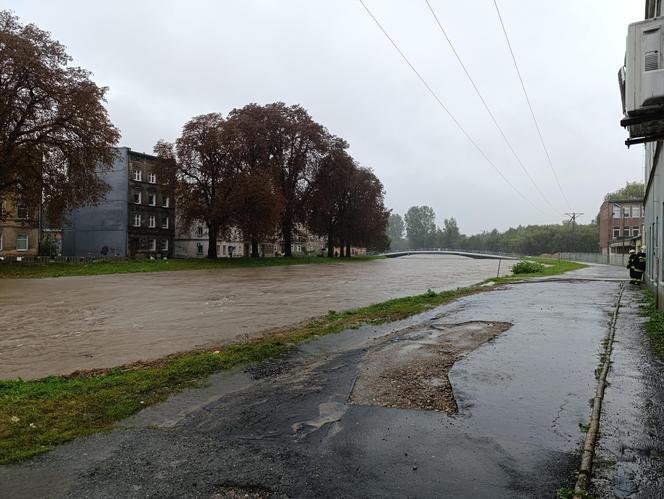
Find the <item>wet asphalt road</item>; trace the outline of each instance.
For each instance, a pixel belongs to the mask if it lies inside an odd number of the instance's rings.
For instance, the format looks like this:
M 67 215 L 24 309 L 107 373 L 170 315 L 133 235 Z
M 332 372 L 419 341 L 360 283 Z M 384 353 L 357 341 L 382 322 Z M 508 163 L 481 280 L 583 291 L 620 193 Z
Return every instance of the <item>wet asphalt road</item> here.
M 206 388 L 183 393 L 126 421 L 122 430 L 80 439 L 25 464 L 0 468 L 0 497 L 210 497 L 232 489 L 281 497 L 419 497 L 484 498 L 555 497 L 558 488 L 572 486 L 582 437 L 579 425 L 588 422 L 595 385 L 594 371 L 620 284 L 615 281 L 562 281 L 511 285 L 500 290 L 471 296 L 417 317 L 381 327 L 367 327 L 307 343 L 290 356 L 245 372 L 240 370 L 214 375 Z M 347 402 L 364 353 L 392 338 L 391 333 L 406 327 L 435 321 L 454 324 L 472 320 L 512 322 L 513 327 L 456 363 L 449 374 L 459 408 L 458 414 L 351 405 Z M 641 425 L 645 391 L 608 405 L 606 428 L 624 414 L 621 404 L 632 403 L 634 413 L 624 417 Z M 579 277 L 624 277 L 622 269 L 595 267 L 574 273 Z M 643 340 L 635 329 L 633 343 Z M 626 350 L 615 359 L 633 356 Z M 608 481 L 605 489 L 609 495 L 613 487 Z M 641 369 L 633 363 L 624 369 Z

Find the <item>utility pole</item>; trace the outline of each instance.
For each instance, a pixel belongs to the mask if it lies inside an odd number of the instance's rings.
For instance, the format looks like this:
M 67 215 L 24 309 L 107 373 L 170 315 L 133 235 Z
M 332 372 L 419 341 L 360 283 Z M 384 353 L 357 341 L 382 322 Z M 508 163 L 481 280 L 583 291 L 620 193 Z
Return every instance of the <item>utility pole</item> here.
M 576 212 L 572 212 L 570 213 L 566 213 L 564 214 L 570 218 L 571 226 L 571 245 L 573 248 L 574 238 L 574 227 L 576 222 L 576 218 L 584 214 L 582 213 Z

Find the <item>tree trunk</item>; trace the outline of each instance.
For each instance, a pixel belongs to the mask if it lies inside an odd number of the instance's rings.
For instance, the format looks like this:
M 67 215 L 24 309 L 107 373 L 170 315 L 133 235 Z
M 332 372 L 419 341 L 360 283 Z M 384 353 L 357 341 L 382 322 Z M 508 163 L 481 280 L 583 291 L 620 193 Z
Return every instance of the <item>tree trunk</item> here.
M 293 225 L 291 217 L 286 217 L 282 222 L 282 233 L 284 248 L 284 257 L 292 257 L 292 239 Z
M 208 224 L 208 246 L 207 259 L 217 259 L 217 236 L 218 232 L 217 227 L 213 227 Z
M 258 258 L 260 257 L 259 250 L 259 245 L 257 240 L 252 238 L 251 243 L 251 257 L 254 258 Z
M 339 258 L 344 258 L 345 256 L 345 250 L 346 244 L 344 239 L 340 240 L 339 249 Z
M 331 231 L 328 233 L 327 248 L 327 257 L 329 258 L 333 258 L 334 256 L 334 248 L 332 232 Z
M 346 252 L 345 256 L 348 258 L 352 257 L 351 256 L 351 243 L 347 241 L 346 244 Z

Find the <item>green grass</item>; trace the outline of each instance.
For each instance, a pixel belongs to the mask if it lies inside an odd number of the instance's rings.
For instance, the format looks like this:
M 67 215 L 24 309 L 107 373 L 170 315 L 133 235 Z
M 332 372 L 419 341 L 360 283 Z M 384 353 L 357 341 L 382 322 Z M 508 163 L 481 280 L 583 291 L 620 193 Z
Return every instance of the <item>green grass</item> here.
M 107 370 L 92 371 L 71 376 L 55 376 L 37 380 L 0 380 L 0 464 L 17 462 L 47 451 L 54 446 L 80 436 L 111 429 L 121 420 L 186 388 L 198 386 L 212 373 L 241 365 L 258 362 L 283 353 L 300 343 L 325 335 L 370 324 L 385 323 L 405 318 L 431 309 L 463 296 L 492 289 L 493 287 L 473 286 L 439 293 L 431 291 L 420 295 L 395 299 L 361 308 L 339 312 L 331 310 L 327 315 L 258 339 L 207 350 L 200 350 L 171 355 L 151 362 L 143 362 Z M 548 276 L 578 267 L 558 263 L 553 267 L 547 267 Z M 499 284 L 509 282 L 509 278 L 501 278 Z
M 512 282 L 516 280 L 521 280 L 525 279 L 547 277 L 561 274 L 570 271 L 577 270 L 588 267 L 588 265 L 581 263 L 549 258 L 535 257 L 529 259 L 544 265 L 542 272 L 525 273 L 515 274 L 517 275 L 506 276 L 488 280 L 496 283 L 497 284 L 504 284 Z
M 651 291 L 646 289 L 644 294 L 644 298 L 641 309 L 642 315 L 646 317 L 645 328 L 646 332 L 650 338 L 652 347 L 657 356 L 664 361 L 664 310 L 657 310 L 655 296 Z
M 139 260 L 111 261 L 102 261 L 93 263 L 35 264 L 0 264 L 0 278 L 36 278 L 111 274 L 126 273 L 153 272 L 189 270 L 218 269 L 252 267 L 282 266 L 306 264 L 324 264 L 354 262 L 360 262 L 384 257 L 377 256 L 356 256 L 349 259 L 334 259 L 315 256 L 297 256 L 295 257 L 237 258 L 221 258 L 216 260 L 202 259 Z

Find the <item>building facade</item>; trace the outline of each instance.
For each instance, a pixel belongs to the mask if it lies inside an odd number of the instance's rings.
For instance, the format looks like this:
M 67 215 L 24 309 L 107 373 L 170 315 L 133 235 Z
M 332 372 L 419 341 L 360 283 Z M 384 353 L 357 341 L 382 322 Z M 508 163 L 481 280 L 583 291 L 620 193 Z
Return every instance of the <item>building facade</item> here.
M 628 31 L 626 66 L 618 73 L 625 75 L 621 87 L 625 117 L 620 123 L 629 130 L 630 138 L 625 142 L 629 145 L 639 143 L 645 143 L 644 179 L 645 185 L 643 232 L 642 238 L 646 249 L 647 262 L 644 277 L 647 284 L 656 295 L 659 308 L 664 308 L 664 269 L 662 265 L 664 258 L 664 157 L 662 153 L 663 136 L 660 131 L 664 123 L 664 103 L 651 95 L 656 87 L 652 78 L 660 78 L 664 64 L 661 51 L 650 49 L 650 44 L 659 40 L 649 35 L 660 36 L 658 30 L 642 31 L 631 29 L 637 25 L 633 24 Z M 645 19 L 653 19 L 662 16 L 661 0 L 646 0 Z M 634 31 L 639 36 L 633 36 Z
M 32 209 L 25 204 L 8 196 L 4 199 L 0 199 L 0 257 L 13 256 L 11 257 L 34 256 L 38 254 L 39 241 L 38 220 L 38 210 Z
M 82 207 L 69 216 L 63 232 L 63 253 L 67 256 L 116 256 L 134 258 L 166 258 L 174 255 L 175 215 L 173 195 L 174 178 L 160 168 L 156 157 L 131 151 L 128 147 L 117 148 L 115 161 L 109 170 L 100 171 L 99 175 L 110 187 L 103 200 L 96 205 Z
M 198 222 L 187 228 L 183 227 L 177 218 L 176 226 L 174 254 L 175 258 L 206 258 L 208 253 L 209 240 L 208 231 L 206 224 Z M 224 258 L 241 257 L 245 255 L 241 231 L 233 228 L 226 234 L 217 238 L 217 254 L 218 258 Z
M 614 254 L 623 254 L 636 249 L 637 244 L 641 239 L 644 222 L 644 213 L 642 200 L 638 199 L 606 201 L 601 205 L 599 215 L 599 240 L 600 250 L 603 255 Z

